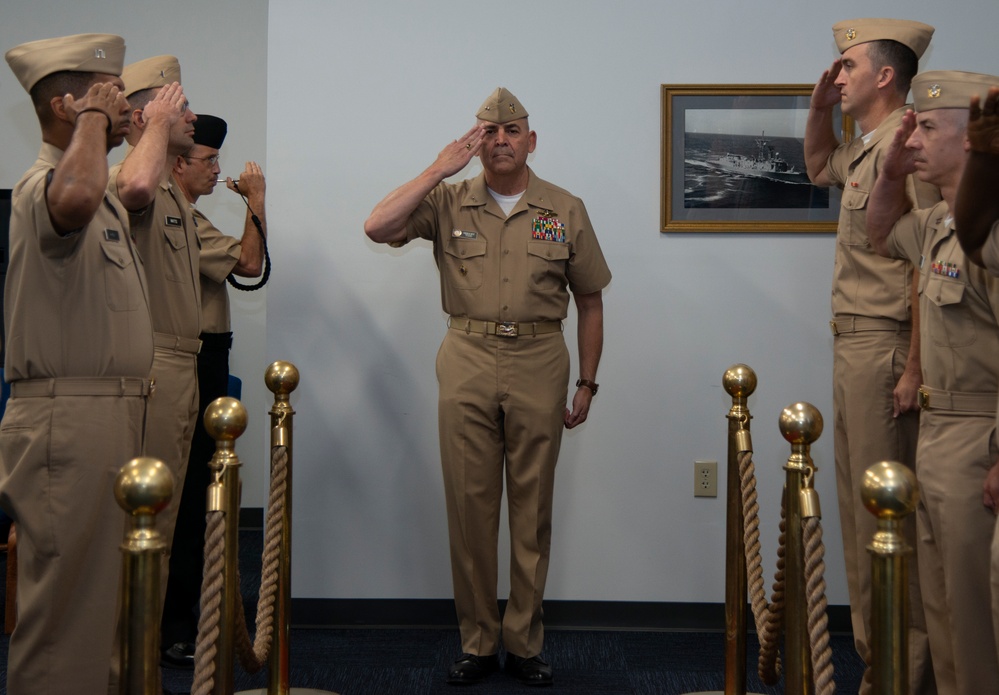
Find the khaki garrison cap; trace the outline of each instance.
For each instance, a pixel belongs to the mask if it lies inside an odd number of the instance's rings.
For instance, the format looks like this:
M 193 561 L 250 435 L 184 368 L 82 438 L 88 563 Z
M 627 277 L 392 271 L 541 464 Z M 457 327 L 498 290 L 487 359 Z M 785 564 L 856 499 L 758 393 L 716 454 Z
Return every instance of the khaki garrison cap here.
M 161 55 L 145 59 L 131 64 L 125 67 L 122 73 L 122 78 L 125 85 L 125 96 L 127 97 L 142 90 L 166 86 L 173 83 L 181 81 L 181 71 L 178 59 L 171 55 Z
M 919 112 L 948 108 L 968 109 L 971 97 L 977 94 L 983 101 L 990 87 L 995 86 L 999 87 L 999 77 L 985 74 L 945 70 L 937 70 L 920 73 L 913 78 L 911 87 L 915 109 Z
M 906 46 L 914 52 L 917 58 L 921 58 L 929 44 L 935 28 L 919 22 L 907 20 L 874 18 L 864 18 L 839 22 L 832 27 L 838 50 L 842 53 L 853 46 L 863 43 L 881 40 L 893 40 Z
M 499 87 L 491 94 L 482 105 L 476 115 L 477 119 L 497 124 L 501 124 L 528 117 L 528 113 L 516 97 L 504 87 Z
M 69 36 L 39 40 L 22 44 L 6 52 L 5 57 L 15 75 L 26 91 L 30 91 L 41 79 L 56 72 L 65 71 L 97 73 L 119 76 L 122 72 L 125 50 L 124 38 L 110 34 L 79 34 Z

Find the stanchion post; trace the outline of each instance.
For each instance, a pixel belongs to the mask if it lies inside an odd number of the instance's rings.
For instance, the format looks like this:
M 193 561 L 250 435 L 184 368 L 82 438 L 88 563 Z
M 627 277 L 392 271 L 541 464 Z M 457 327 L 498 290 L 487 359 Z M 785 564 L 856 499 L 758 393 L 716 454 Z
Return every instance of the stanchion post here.
M 726 644 L 725 695 L 746 695 L 747 635 L 746 615 L 747 597 L 747 571 L 745 549 L 745 523 L 742 501 L 740 466 L 739 458 L 742 452 L 753 450 L 750 441 L 750 425 L 751 415 L 748 408 L 748 397 L 756 390 L 757 380 L 755 372 L 746 365 L 738 364 L 728 368 L 723 377 L 723 386 L 733 400 L 728 415 L 728 443 L 726 509 Z
M 205 410 L 204 421 L 206 432 L 216 441 L 216 450 L 209 464 L 213 480 L 208 489 L 207 508 L 209 512 L 223 511 L 225 518 L 225 537 L 222 596 L 213 691 L 214 695 L 231 695 L 234 691 L 234 675 L 236 611 L 243 611 L 239 582 L 238 563 L 238 551 L 239 515 L 241 494 L 240 471 L 241 464 L 235 450 L 235 441 L 246 430 L 247 412 L 239 400 L 229 397 L 215 399 Z
M 290 691 L 290 661 L 289 657 L 291 609 L 292 467 L 292 439 L 294 410 L 290 403 L 290 394 L 297 388 L 300 376 L 297 368 L 289 362 L 277 361 L 269 366 L 265 376 L 266 387 L 274 394 L 274 403 L 271 410 L 271 448 L 285 447 L 288 460 L 282 522 L 281 551 L 278 572 L 278 586 L 274 618 L 274 644 L 270 654 L 269 667 L 268 695 L 288 695 Z
M 872 557 L 871 663 L 874 695 L 907 695 L 909 690 L 908 675 L 908 558 L 913 549 L 905 542 L 901 529 L 902 519 L 916 510 L 919 494 L 915 475 L 910 469 L 895 461 L 882 461 L 866 469 L 861 488 L 861 497 L 864 505 L 877 519 L 878 528 L 868 549 Z
M 155 526 L 156 515 L 168 505 L 174 490 L 173 475 L 161 460 L 145 457 L 131 459 L 122 469 L 116 479 L 114 490 L 116 500 L 129 516 L 130 523 L 121 547 L 123 555 L 121 591 L 122 598 L 120 664 L 120 689 L 123 695 L 155 695 L 158 689 L 159 663 L 160 570 L 162 556 L 166 549 L 165 539 Z
M 802 518 L 805 512 L 801 492 L 810 486 L 815 470 L 810 454 L 810 445 L 822 434 L 823 422 L 820 412 L 812 404 L 798 402 L 784 409 L 779 419 L 780 430 L 785 439 L 791 443 L 792 452 L 784 468 L 786 472 L 785 491 L 786 604 L 785 617 L 785 691 L 786 695 L 812 695 L 814 687 L 811 663 L 811 650 L 807 624 L 808 617 Z

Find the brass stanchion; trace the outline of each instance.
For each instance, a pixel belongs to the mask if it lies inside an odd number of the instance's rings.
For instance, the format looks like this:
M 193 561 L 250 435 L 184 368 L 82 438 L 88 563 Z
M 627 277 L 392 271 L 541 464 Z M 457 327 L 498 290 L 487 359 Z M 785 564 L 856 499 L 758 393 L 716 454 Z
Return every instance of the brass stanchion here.
M 822 434 L 823 422 L 820 412 L 809 403 L 795 403 L 782 411 L 779 421 L 780 430 L 785 439 L 791 443 L 792 453 L 785 466 L 786 550 L 785 675 L 785 695 L 812 695 L 814 688 L 811 664 L 811 647 L 807 626 L 808 621 L 802 518 L 819 515 L 812 505 L 817 502 L 811 482 L 816 470 L 810 456 L 810 445 Z
M 723 374 L 723 386 L 732 399 L 732 405 L 728 415 L 728 447 L 726 505 L 726 591 L 725 614 L 726 623 L 725 668 L 725 695 L 746 695 L 747 630 L 746 625 L 747 585 L 747 570 L 744 533 L 745 527 L 742 505 L 739 454 L 751 450 L 750 423 L 752 417 L 748 408 L 748 397 L 756 390 L 757 380 L 755 372 L 745 364 L 735 364 Z M 708 691 L 693 695 L 722 695 L 722 691 Z
M 159 459 L 140 457 L 131 460 L 122 468 L 116 479 L 114 490 L 116 501 L 130 516 L 130 526 L 121 547 L 123 553 L 120 676 L 120 688 L 123 695 L 156 695 L 160 669 L 159 634 L 160 574 L 162 556 L 166 549 L 166 541 L 155 527 L 156 515 L 166 507 L 172 497 L 174 486 L 173 475 Z
M 289 655 L 291 611 L 291 594 L 292 448 L 293 417 L 295 412 L 290 403 L 290 394 L 297 388 L 300 378 L 298 369 L 290 362 L 276 361 L 269 366 L 265 376 L 265 383 L 275 397 L 271 411 L 271 450 L 284 450 L 287 460 L 286 482 L 282 515 L 281 553 L 279 558 L 277 598 L 273 617 L 275 642 L 270 652 L 268 666 L 268 688 L 264 690 L 245 691 L 244 695 L 258 694 L 275 695 L 306 695 L 310 693 L 336 695 L 327 691 L 290 687 L 290 660 Z
M 247 414 L 243 405 L 234 398 L 224 397 L 215 400 L 206 409 L 204 420 L 206 431 L 216 442 L 216 451 L 209 464 L 213 481 L 208 488 L 207 511 L 212 512 L 223 512 L 226 520 L 225 530 L 223 574 L 221 596 L 221 612 L 215 664 L 213 694 L 218 695 L 230 695 L 234 689 L 234 671 L 236 611 L 243 611 L 238 574 L 238 523 L 241 494 L 239 471 L 241 464 L 235 450 L 235 441 L 246 430 Z
M 901 532 L 902 519 L 915 510 L 919 495 L 916 479 L 912 471 L 898 462 L 882 461 L 866 469 L 861 488 L 861 498 L 866 508 L 878 518 L 878 528 L 868 549 L 872 556 L 871 664 L 873 680 L 873 694 L 878 695 L 905 695 L 909 692 L 908 673 L 908 557 L 912 552 Z

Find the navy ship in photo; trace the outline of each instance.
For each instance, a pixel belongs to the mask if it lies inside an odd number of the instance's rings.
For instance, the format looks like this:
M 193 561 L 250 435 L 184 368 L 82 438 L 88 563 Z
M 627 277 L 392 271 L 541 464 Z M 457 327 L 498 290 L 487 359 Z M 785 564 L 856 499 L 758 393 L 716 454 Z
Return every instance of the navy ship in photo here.
M 783 158 L 773 145 L 765 137 L 765 131 L 760 137 L 755 139 L 756 151 L 754 155 L 744 155 L 728 152 L 724 156 L 714 160 L 709 160 L 709 164 L 713 164 L 724 170 L 751 176 L 759 176 L 794 183 L 809 183 L 806 173 L 800 170 Z

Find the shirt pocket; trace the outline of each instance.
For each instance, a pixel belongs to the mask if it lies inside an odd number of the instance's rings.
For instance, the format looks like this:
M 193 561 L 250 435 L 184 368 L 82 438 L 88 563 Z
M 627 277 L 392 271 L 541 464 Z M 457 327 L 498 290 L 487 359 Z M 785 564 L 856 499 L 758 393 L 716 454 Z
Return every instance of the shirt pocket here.
M 451 237 L 445 247 L 443 256 L 444 266 L 440 269 L 443 276 L 451 287 L 464 290 L 473 290 L 481 287 L 483 280 L 486 249 L 486 240 Z
M 975 323 L 967 306 L 962 302 L 966 287 L 963 283 L 934 275 L 927 278 L 922 293 L 927 309 L 926 319 L 929 323 L 926 331 L 935 345 L 945 347 L 963 347 L 973 344 L 976 339 Z
M 121 243 L 107 242 L 102 242 L 101 247 L 106 261 L 104 270 L 105 280 L 106 301 L 109 309 L 113 311 L 134 311 L 140 308 L 142 301 L 141 290 L 138 280 L 137 270 L 128 247 Z
M 569 244 L 559 242 L 537 241 L 528 241 L 529 269 L 531 288 L 541 290 L 556 290 L 566 285 L 566 267 L 570 254 Z
M 164 227 L 164 236 L 166 240 L 164 274 L 167 279 L 173 282 L 181 283 L 190 281 L 189 264 L 186 233 L 183 227 Z
M 851 246 L 865 246 L 869 244 L 866 232 L 866 211 L 869 195 L 868 191 L 852 187 L 845 187 L 842 194 L 841 206 L 845 213 L 841 222 L 838 236 L 839 243 Z

